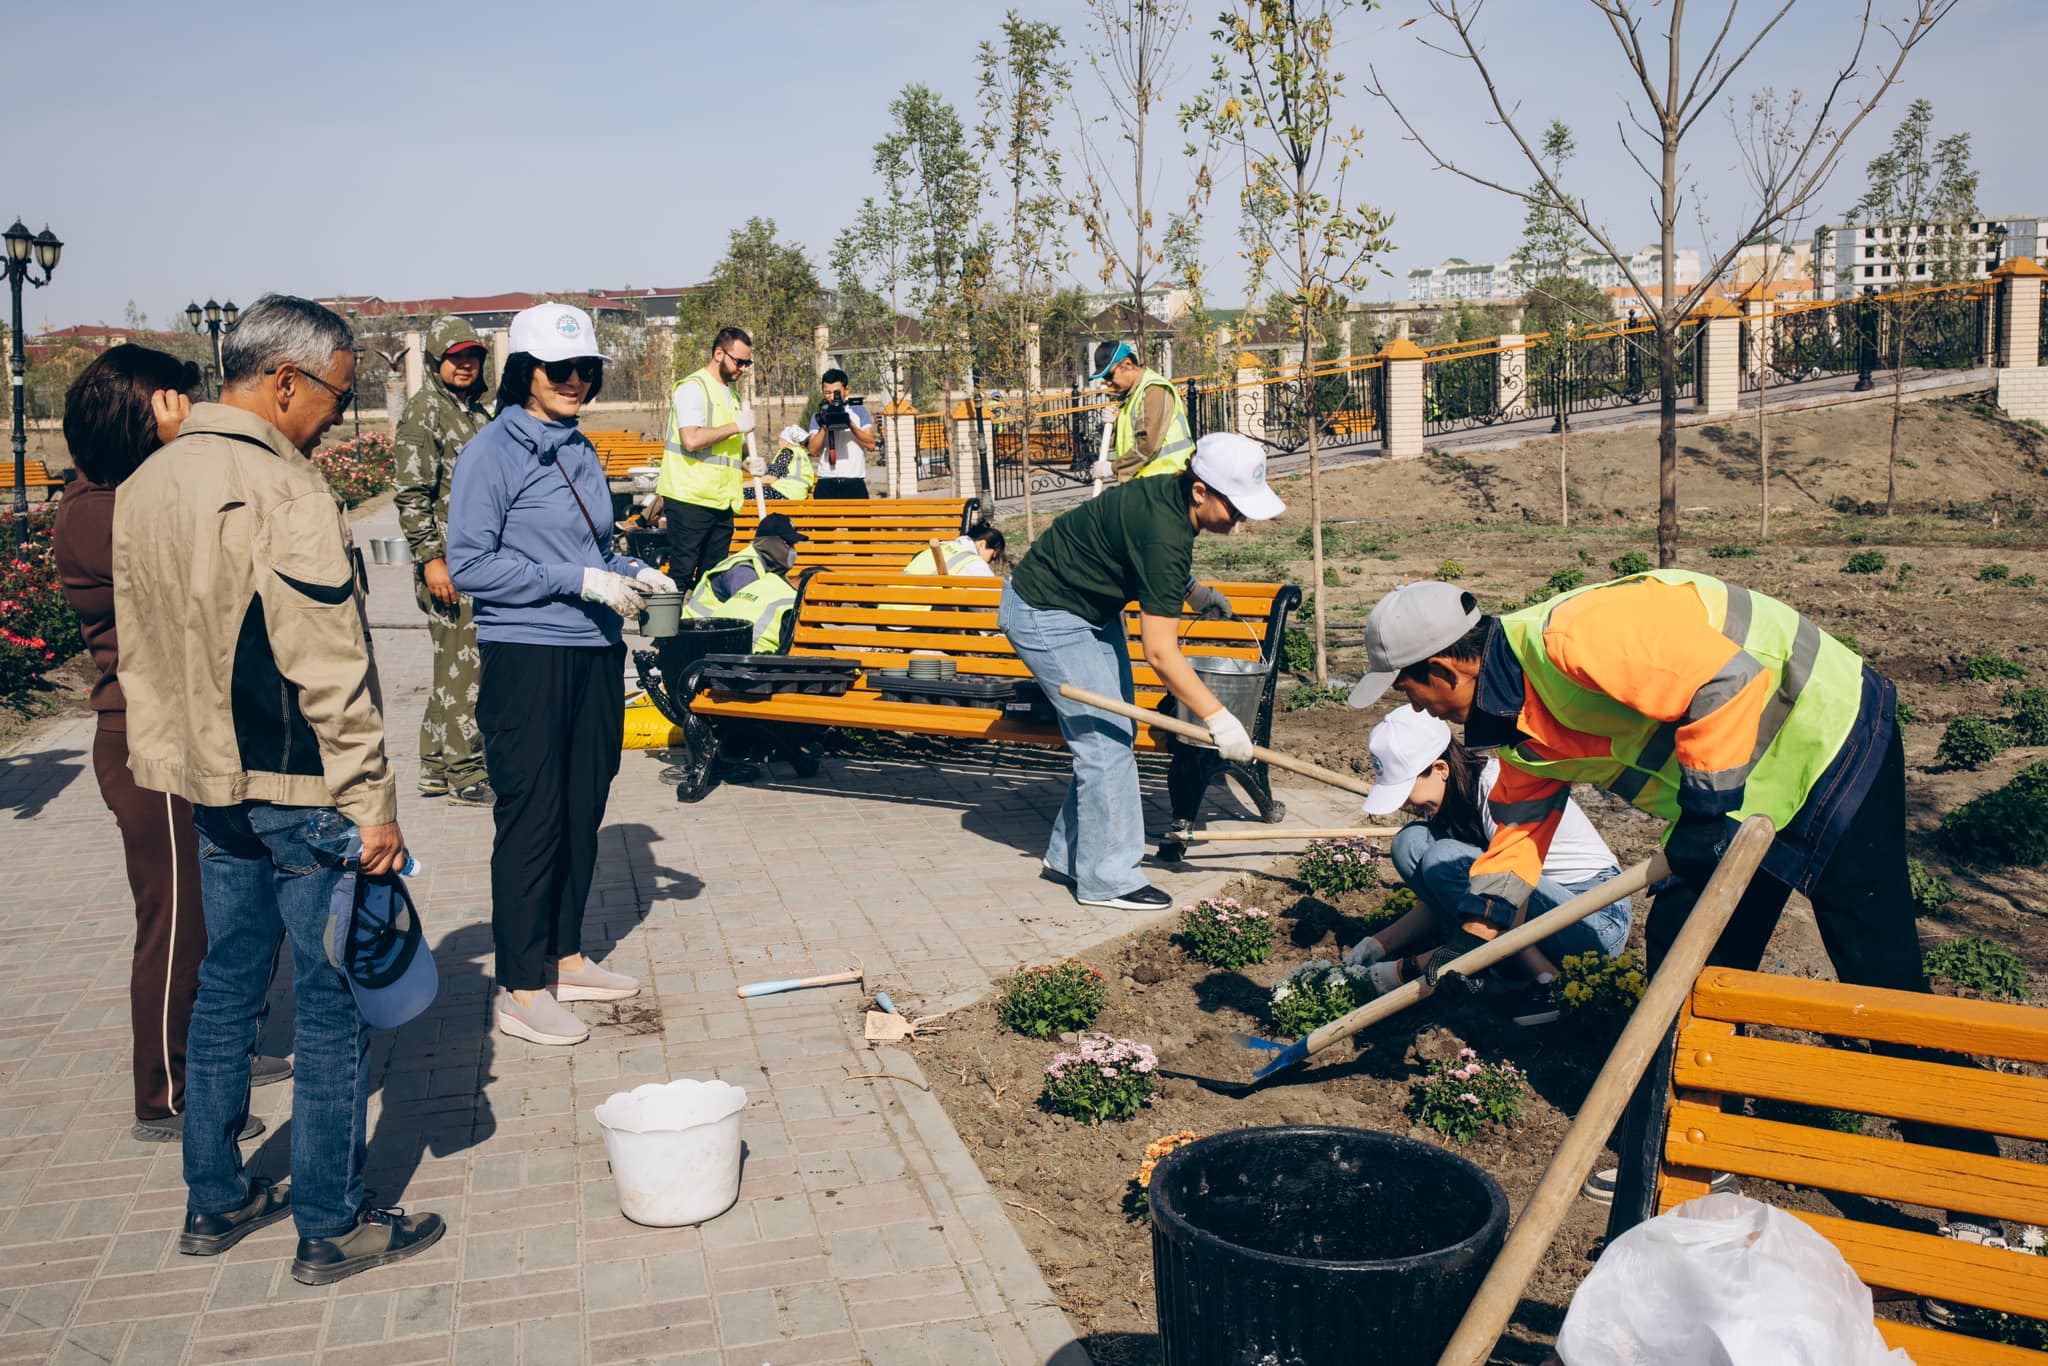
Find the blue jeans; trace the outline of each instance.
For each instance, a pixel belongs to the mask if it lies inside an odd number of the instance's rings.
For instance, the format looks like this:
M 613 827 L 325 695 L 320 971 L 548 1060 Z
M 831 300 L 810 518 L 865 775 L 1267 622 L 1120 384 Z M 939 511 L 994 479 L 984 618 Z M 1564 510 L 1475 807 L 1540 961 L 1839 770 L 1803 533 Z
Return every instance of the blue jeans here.
M 1069 612 L 1030 607 L 1006 582 L 1000 600 L 999 625 L 1052 704 L 1073 761 L 1073 776 L 1054 824 L 1044 858 L 1045 866 L 1074 880 L 1079 898 L 1100 901 L 1133 892 L 1149 882 L 1140 867 L 1144 851 L 1144 826 L 1133 722 L 1066 699 L 1057 689 L 1067 683 L 1131 702 L 1134 692 L 1127 631 L 1121 616 L 1099 628 Z
M 1437 837 L 1423 821 L 1407 825 L 1392 841 L 1391 860 L 1402 881 L 1433 914 L 1447 934 L 1459 924 L 1458 908 L 1469 891 L 1469 867 L 1484 851 L 1475 845 Z M 1619 953 L 1627 942 L 1632 916 L 1630 900 L 1625 897 L 1539 942 L 1538 949 L 1556 966 L 1564 957 L 1594 951 L 1610 957 Z M 1528 904 L 1527 916 L 1533 918 L 1619 875 L 1620 867 L 1614 865 L 1601 874 L 1573 886 L 1542 878 Z
M 183 1167 L 190 1211 L 216 1215 L 244 1205 L 251 1189 L 236 1140 L 248 1108 L 251 1057 L 264 1014 L 280 941 L 290 938 L 296 1008 L 291 1142 L 292 1208 L 301 1237 L 336 1237 L 352 1229 L 367 1198 L 364 1186 L 369 1030 L 341 973 L 328 962 L 323 944 L 330 897 L 342 871 L 318 862 L 304 840 L 325 809 L 246 802 L 237 806 L 194 808 L 207 943 L 188 1040 Z

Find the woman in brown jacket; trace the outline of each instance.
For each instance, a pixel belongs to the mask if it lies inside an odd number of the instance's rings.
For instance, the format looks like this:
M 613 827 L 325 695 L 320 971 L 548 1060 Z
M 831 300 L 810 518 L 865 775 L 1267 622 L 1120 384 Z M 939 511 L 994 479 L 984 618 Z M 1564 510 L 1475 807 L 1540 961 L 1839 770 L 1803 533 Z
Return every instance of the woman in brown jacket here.
M 80 621 L 82 638 L 100 672 L 89 697 L 97 722 L 92 761 L 104 801 L 117 820 L 124 846 L 126 869 L 136 907 L 136 934 L 130 982 L 136 1139 L 169 1143 L 182 1138 L 184 1057 L 187 1030 L 207 939 L 200 903 L 197 847 L 189 803 L 138 787 L 129 773 L 125 700 L 119 681 L 112 567 L 112 529 L 116 486 L 178 432 L 199 379 L 196 366 L 154 349 L 126 344 L 110 348 L 85 369 L 67 390 L 63 430 L 77 473 L 64 492 L 54 528 L 54 550 L 63 594 Z M 258 1057 L 252 1075 L 257 1085 L 289 1077 L 288 1060 Z M 253 1117 L 244 1138 L 263 1128 Z

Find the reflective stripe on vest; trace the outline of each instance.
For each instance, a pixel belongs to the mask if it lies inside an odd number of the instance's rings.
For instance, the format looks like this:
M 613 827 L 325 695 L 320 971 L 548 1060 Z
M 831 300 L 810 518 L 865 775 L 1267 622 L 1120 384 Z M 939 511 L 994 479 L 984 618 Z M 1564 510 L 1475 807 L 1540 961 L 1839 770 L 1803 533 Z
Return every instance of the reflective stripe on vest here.
M 769 481 L 768 488 L 787 500 L 804 500 L 810 497 L 816 482 L 815 469 L 807 448 L 800 445 L 784 445 L 781 450 L 791 453 L 792 457 L 786 474 Z
M 1645 575 L 1583 588 L 1500 618 L 1506 641 L 1537 701 L 1565 729 L 1607 739 L 1607 755 L 1572 758 L 1541 758 L 1523 744 L 1502 748 L 1501 757 L 1522 771 L 1567 783 L 1590 782 L 1665 820 L 1676 820 L 1683 775 L 1675 753 L 1680 721 L 1659 721 L 1573 680 L 1551 660 L 1542 640 L 1552 613 L 1577 596 L 1646 578 L 1692 588 L 1705 604 L 1709 621 L 1742 650 L 1724 672 L 1747 678 L 1760 670 L 1770 677 L 1770 689 L 1747 766 L 1721 777 L 1724 788 L 1742 784 L 1742 803 L 1731 813 L 1738 821 L 1756 812 L 1769 816 L 1781 831 L 1789 825 L 1853 728 L 1860 707 L 1862 666 L 1859 657 L 1789 606 L 1770 597 L 1707 576 L 1676 570 L 1657 570 Z M 1542 815 L 1493 807 L 1496 822 L 1521 823 Z
M 742 465 L 745 437 L 737 432 L 703 451 L 692 453 L 682 447 L 673 398 L 666 422 L 663 459 L 656 492 L 665 500 L 736 511 L 744 501 Z M 705 399 L 705 425 L 711 429 L 735 422 L 739 410 L 731 390 L 706 367 L 685 378 L 676 388 L 695 383 L 700 387 Z
M 971 541 L 964 545 L 958 540 L 941 544 L 945 555 L 946 575 L 958 576 L 966 572 L 971 564 L 980 563 L 979 552 Z M 937 571 L 931 549 L 927 549 L 916 554 L 906 566 L 904 573 L 912 575 L 933 575 Z
M 1170 409 L 1167 430 L 1156 453 L 1138 472 L 1138 477 L 1180 473 L 1187 468 L 1194 445 L 1179 392 L 1172 382 L 1150 369 L 1144 371 L 1120 407 L 1116 421 L 1114 455 L 1120 462 L 1136 449 L 1136 422 L 1148 387 L 1164 387 L 1169 393 Z
M 751 547 L 732 554 L 706 572 L 684 602 L 681 613 L 690 619 L 723 618 L 745 622 L 752 631 L 752 653 L 775 653 L 779 648 L 783 619 L 796 600 L 795 588 L 775 571 L 771 570 Z M 720 597 L 714 584 L 718 577 L 743 562 L 752 565 L 758 578 L 729 597 Z

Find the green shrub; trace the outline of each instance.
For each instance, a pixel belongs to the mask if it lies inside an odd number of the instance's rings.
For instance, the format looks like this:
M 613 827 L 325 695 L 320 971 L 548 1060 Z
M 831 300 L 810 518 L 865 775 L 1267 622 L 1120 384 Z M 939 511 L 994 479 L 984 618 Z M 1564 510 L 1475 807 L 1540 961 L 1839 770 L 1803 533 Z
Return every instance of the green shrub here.
M 1368 889 L 1378 884 L 1381 852 L 1376 845 L 1362 837 L 1314 840 L 1297 858 L 1297 877 L 1315 893 L 1327 896 Z
M 2010 581 L 2010 585 L 2017 588 L 2030 588 L 2035 586 L 2037 582 L 2036 576 L 2030 572 L 2015 576 Z
M 1954 859 L 1972 864 L 2034 866 L 2048 865 L 2048 760 L 2028 766 L 2003 787 L 1977 797 L 1944 816 L 1940 830 L 1941 847 Z
M 1988 583 L 2005 581 L 2011 577 L 2011 571 L 2007 565 L 1995 562 L 1982 566 L 1977 575 L 1978 582 Z
M 1312 633 L 1307 630 L 1296 627 L 1287 627 L 1283 633 L 1282 650 L 1282 667 L 1292 673 L 1299 675 L 1314 674 L 1316 663 L 1316 655 Z
M 1917 711 L 1911 704 L 1903 699 L 1897 699 L 1895 703 L 1895 718 L 1900 725 L 1913 724 L 1917 718 Z
M 1965 769 L 1978 769 L 1998 756 L 2006 747 L 2006 740 L 1999 727 L 1991 722 L 1975 717 L 1960 717 L 1947 724 L 1935 755 L 1939 761 L 1950 766 Z
M 1454 581 L 1462 577 L 1467 571 L 1459 560 L 1446 558 L 1440 563 L 1437 573 L 1437 579 L 1444 581 Z
M 1987 652 L 1970 657 L 1964 662 L 1963 671 L 1966 678 L 1975 681 L 2023 680 L 2029 675 L 2025 666 L 2009 658 L 1994 652 Z
M 1365 966 L 1312 962 L 1299 965 L 1272 989 L 1269 1007 L 1271 1030 L 1282 1037 L 1300 1037 L 1350 1012 L 1374 997 Z
M 16 529 L 11 512 L 0 511 L 0 588 L 0 699 L 12 699 L 40 685 L 51 670 L 82 648 L 79 622 L 60 589 L 52 544 L 53 514 L 45 509 L 30 510 L 24 549 L 15 550 Z
M 1837 641 L 1852 652 L 1861 653 L 1860 640 L 1856 634 L 1845 631 L 1835 631 L 1830 633 Z
M 1461 1144 L 1468 1142 L 1490 1123 L 1510 1125 L 1520 1116 L 1529 1094 L 1522 1073 L 1511 1063 L 1482 1061 L 1471 1048 L 1464 1048 L 1457 1058 L 1440 1060 L 1411 1092 L 1410 1111 L 1420 1122 Z
M 2048 745 L 2048 689 L 2039 685 L 2007 690 L 2000 702 L 2011 711 L 2004 724 L 2012 743 L 2020 745 Z
M 1584 584 L 1586 580 L 1585 570 L 1574 567 L 1569 567 L 1554 571 L 1547 580 L 1545 586 L 1551 590 L 1553 594 L 1568 592 Z
M 1857 551 L 1849 557 L 1842 572 L 1852 574 L 1873 574 L 1882 572 L 1887 566 L 1887 558 L 1882 552 L 1871 550 Z
M 1648 554 L 1640 550 L 1631 550 L 1609 562 L 1610 571 L 1617 577 L 1624 577 L 1646 573 L 1651 570 L 1652 564 Z
M 1417 897 L 1412 890 L 1404 886 L 1398 886 L 1389 891 L 1378 906 L 1364 913 L 1359 919 L 1369 933 L 1394 922 L 1416 907 Z
M 1202 962 L 1229 970 L 1264 961 L 1274 941 L 1274 919 L 1261 909 L 1244 907 L 1233 897 L 1207 897 L 1180 909 L 1180 930 L 1190 953 Z
M 1609 1038 L 1618 1034 L 1638 1004 L 1648 983 L 1644 962 L 1634 953 L 1612 957 L 1596 952 L 1567 956 L 1558 964 L 1560 975 L 1551 990 L 1564 1020 L 1593 1034 Z
M 1051 965 L 1022 969 L 1006 980 L 997 1003 L 1000 1022 L 1028 1037 L 1042 1039 L 1061 1033 L 1084 1029 L 1093 1023 L 1103 1007 L 1107 983 L 1102 973 L 1071 957 Z
M 1333 565 L 1326 563 L 1324 567 L 1322 579 L 1324 587 L 1339 587 L 1340 579 L 1337 568 Z
M 1948 905 L 1959 897 L 1952 884 L 1917 857 L 1908 857 L 1907 864 L 1911 896 L 1918 914 L 1929 917 L 1942 917 L 1946 915 Z
M 1348 689 L 1310 684 L 1302 684 L 1291 689 L 1287 694 L 1284 709 L 1289 712 L 1311 710 L 1323 707 L 1343 704 L 1348 701 Z
M 1731 544 L 1712 546 L 1707 551 L 1709 558 L 1720 559 L 1750 558 L 1756 554 L 1755 547 Z
M 353 508 L 394 486 L 395 438 L 389 433 L 373 430 L 316 450 L 310 460 L 345 505 Z
M 1927 950 L 1923 957 L 1923 968 L 1930 977 L 1942 977 L 1956 987 L 1988 998 L 2022 1000 L 2028 996 L 2026 967 L 2017 953 L 2001 944 L 1977 936 L 1965 936 L 1944 941 Z
M 1156 1058 L 1152 1049 L 1142 1044 L 1097 1033 L 1083 1036 L 1075 1050 L 1059 1052 L 1045 1070 L 1045 1084 L 1041 1098 L 1048 1109 L 1094 1124 L 1107 1120 L 1127 1120 L 1150 1103 L 1156 1082 Z

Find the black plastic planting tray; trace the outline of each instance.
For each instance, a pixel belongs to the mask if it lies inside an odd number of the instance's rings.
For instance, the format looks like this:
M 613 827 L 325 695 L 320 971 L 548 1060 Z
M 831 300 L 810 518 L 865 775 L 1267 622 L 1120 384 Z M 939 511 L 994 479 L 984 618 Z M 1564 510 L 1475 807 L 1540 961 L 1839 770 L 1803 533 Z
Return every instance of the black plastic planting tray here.
M 1006 709 L 1017 693 L 1015 680 L 979 675 L 957 675 L 949 679 L 918 680 L 910 678 L 905 670 L 883 670 L 872 679 L 873 683 L 886 699 L 937 705 Z
M 1011 699 L 1003 705 L 1006 715 L 1036 723 L 1049 723 L 1057 720 L 1057 713 L 1041 687 L 1033 678 L 1013 680 Z
M 784 656 L 753 654 L 710 654 L 703 657 L 700 686 L 748 696 L 792 693 L 837 696 L 845 694 L 860 674 L 859 660 L 838 661 L 814 656 Z

